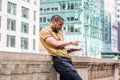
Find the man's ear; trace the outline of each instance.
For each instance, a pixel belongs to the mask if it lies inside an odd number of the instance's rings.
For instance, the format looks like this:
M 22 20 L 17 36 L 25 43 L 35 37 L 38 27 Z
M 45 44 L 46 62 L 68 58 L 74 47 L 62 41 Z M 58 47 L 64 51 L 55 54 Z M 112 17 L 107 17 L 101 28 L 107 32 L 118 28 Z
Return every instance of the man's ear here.
M 51 24 L 55 26 L 57 23 L 54 21 L 52 21 Z

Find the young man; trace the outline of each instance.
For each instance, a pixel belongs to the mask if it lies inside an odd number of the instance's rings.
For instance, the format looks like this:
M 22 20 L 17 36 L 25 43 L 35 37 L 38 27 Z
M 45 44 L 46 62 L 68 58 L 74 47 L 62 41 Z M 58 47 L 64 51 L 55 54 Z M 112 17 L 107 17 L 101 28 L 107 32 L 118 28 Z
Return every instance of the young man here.
M 54 15 L 51 17 L 51 21 L 49 26 L 45 28 L 40 31 L 40 40 L 42 44 L 48 52 L 52 57 L 53 62 L 55 69 L 60 75 L 60 80 L 82 80 L 82 79 L 77 72 L 73 66 L 71 59 L 68 53 L 81 50 L 82 49 L 71 49 L 67 50 L 65 47 L 69 45 L 73 45 L 77 46 L 79 43 L 79 41 L 72 41 L 66 42 L 64 41 L 64 37 L 61 31 L 62 27 L 63 23 L 64 25 L 64 20 L 61 16 L 57 15 Z

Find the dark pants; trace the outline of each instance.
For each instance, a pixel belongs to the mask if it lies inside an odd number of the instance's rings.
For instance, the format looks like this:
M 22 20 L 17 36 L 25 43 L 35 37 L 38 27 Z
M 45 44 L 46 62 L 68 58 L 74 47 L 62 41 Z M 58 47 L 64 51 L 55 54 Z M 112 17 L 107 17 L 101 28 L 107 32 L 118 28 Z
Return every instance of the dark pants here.
M 59 56 L 52 56 L 53 61 L 55 69 L 60 75 L 60 80 L 82 80 L 82 79 L 79 75 L 75 69 L 72 64 L 72 62 L 70 58 L 67 58 Z

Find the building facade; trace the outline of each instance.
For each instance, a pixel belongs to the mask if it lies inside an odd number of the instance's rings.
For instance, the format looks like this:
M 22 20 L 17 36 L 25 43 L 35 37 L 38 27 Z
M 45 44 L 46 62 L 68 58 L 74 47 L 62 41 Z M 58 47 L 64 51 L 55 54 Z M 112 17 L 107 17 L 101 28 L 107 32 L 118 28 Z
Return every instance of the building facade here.
M 118 51 L 120 51 L 120 0 L 115 0 L 116 2 L 116 16 L 118 24 Z
M 116 17 L 119 22 L 120 20 L 120 0 L 115 0 L 116 4 Z
M 116 16 L 117 12 L 115 8 L 116 8 L 116 1 L 114 0 L 105 0 L 105 10 L 111 14 L 111 41 L 112 45 L 111 43 L 112 47 L 112 52 L 118 52 L 118 29 L 117 20 Z
M 39 15 L 39 1 L 37 0 L 0 0 L 0 51 L 4 51 L 19 52 L 25 52 L 32 53 L 30 52 L 37 53 L 39 52 L 39 44 L 38 46 L 39 40 L 39 17 L 38 19 Z
M 111 27 L 110 21 L 111 17 L 110 14 L 104 11 L 104 0 L 97 0 L 99 1 L 93 0 L 40 0 L 40 30 L 45 27 L 49 25 L 49 22 L 52 15 L 57 14 L 61 15 L 65 20 L 65 24 L 63 26 L 63 30 L 65 37 L 65 41 L 67 41 L 74 40 L 72 41 L 78 40 L 82 41 L 78 47 L 74 46 L 65 47 L 68 48 L 83 48 L 83 52 L 79 52 L 75 54 L 78 55 L 88 57 L 100 57 L 100 56 L 99 52 L 106 51 L 111 51 L 111 39 L 110 41 L 111 33 Z
M 118 50 L 120 53 L 120 22 L 118 22 Z

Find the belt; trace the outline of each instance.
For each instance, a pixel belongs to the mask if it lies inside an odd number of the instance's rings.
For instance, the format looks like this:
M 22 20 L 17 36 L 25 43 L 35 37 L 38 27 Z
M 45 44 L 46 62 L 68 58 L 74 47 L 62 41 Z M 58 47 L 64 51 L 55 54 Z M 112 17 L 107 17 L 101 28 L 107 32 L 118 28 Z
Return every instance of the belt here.
M 71 58 L 60 56 L 52 56 L 52 58 L 60 58 L 67 59 L 71 59 Z

